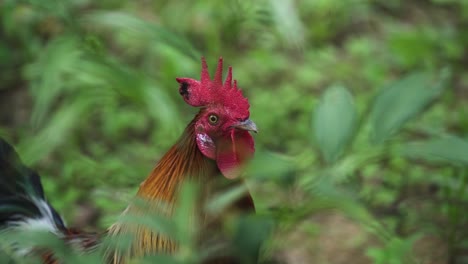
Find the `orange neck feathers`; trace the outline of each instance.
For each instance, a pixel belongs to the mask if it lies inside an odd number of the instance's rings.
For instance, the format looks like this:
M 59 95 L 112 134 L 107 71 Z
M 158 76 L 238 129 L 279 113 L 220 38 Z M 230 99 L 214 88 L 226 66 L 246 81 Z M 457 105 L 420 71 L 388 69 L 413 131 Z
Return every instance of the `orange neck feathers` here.
M 218 174 L 219 172 L 214 161 L 207 158 L 200 152 L 197 146 L 195 137 L 194 124 L 201 112 L 200 112 L 187 127 L 179 140 L 161 159 L 144 182 L 141 185 L 137 195 L 146 199 L 156 199 L 171 203 L 173 201 L 181 182 L 188 179 L 197 181 L 202 180 L 208 180 Z
M 195 122 L 203 110 L 200 112 L 186 128 L 184 132 L 178 141 L 160 160 L 147 178 L 141 185 L 139 190 L 137 196 L 153 202 L 157 205 L 164 201 L 168 207 L 168 211 L 171 212 L 178 189 L 185 180 L 189 180 L 208 182 L 217 175 L 220 174 L 215 162 L 205 157 L 199 150 L 196 143 L 194 127 Z M 129 258 L 157 252 L 171 252 L 175 250 L 176 246 L 171 240 L 144 227 L 136 224 L 118 222 L 110 227 L 109 232 L 110 236 L 119 236 L 124 237 L 131 234 L 134 237 L 132 247 L 127 252 L 117 251 L 112 251 L 107 253 L 112 263 L 126 263 Z M 140 208 L 130 205 L 123 214 L 131 213 L 131 215 L 144 215 L 147 213 Z

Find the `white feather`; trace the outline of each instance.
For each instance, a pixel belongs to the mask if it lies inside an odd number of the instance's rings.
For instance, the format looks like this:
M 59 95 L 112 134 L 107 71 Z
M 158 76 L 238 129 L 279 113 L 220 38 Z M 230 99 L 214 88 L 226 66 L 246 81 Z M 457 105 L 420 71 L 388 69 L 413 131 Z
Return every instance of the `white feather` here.
M 24 218 L 16 221 L 12 221 L 9 223 L 10 227 L 17 229 L 26 230 L 45 231 L 49 231 L 57 235 L 60 235 L 59 229 L 56 224 L 51 209 L 45 201 L 41 199 L 31 198 L 33 202 L 39 210 L 42 216 L 38 218 Z
M 32 218 L 16 217 L 19 219 L 8 222 L 9 230 L 34 231 L 47 231 L 52 233 L 60 237 L 63 236 L 56 224 L 54 220 L 53 214 L 51 209 L 46 202 L 46 201 L 32 197 L 33 202 L 40 211 L 40 217 Z M 29 247 L 23 247 L 21 248 L 16 248 L 16 254 L 19 256 L 24 256 L 28 254 L 33 250 Z

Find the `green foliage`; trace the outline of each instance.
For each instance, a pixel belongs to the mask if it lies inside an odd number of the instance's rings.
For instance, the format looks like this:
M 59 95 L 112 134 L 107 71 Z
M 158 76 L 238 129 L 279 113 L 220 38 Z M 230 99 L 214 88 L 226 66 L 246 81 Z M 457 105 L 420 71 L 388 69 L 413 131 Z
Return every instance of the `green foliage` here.
M 223 56 L 251 104 L 251 116 L 261 131 L 255 136 L 257 154 L 247 168 L 247 182 L 260 216 L 241 218 L 227 224 L 226 231 L 238 252 L 249 263 L 253 247 L 264 241 L 261 259 L 268 263 L 270 258 L 300 259 L 305 263 L 343 263 L 333 257 L 342 256 L 349 263 L 421 263 L 434 257 L 434 263 L 460 263 L 468 244 L 467 188 L 468 124 L 466 53 L 468 30 L 463 26 L 468 20 L 468 3 L 458 0 L 408 1 L 305 0 L 295 1 L 100 1 L 3 0 L 0 6 L 0 135 L 15 143 L 22 159 L 40 173 L 48 199 L 70 224 L 87 225 L 90 229 L 103 230 L 116 221 L 153 165 L 174 142 L 195 113 L 179 97 L 175 77 L 198 77 L 200 69 L 199 56 L 206 56 L 211 71 L 218 57 Z M 192 209 L 198 187 L 190 185 L 182 192 L 178 211 L 173 219 L 152 215 L 147 218 L 130 217 L 119 220 L 140 223 L 171 235 L 184 245 L 175 256 L 148 256 L 142 263 L 197 263 L 218 249 L 197 250 L 194 239 L 197 230 L 188 230 L 185 220 Z M 59 240 L 51 238 L 50 246 L 70 263 L 99 263 L 100 253 L 78 256 Z M 204 206 L 211 213 L 224 209 L 247 191 L 243 188 L 233 188 Z M 94 207 L 101 213 L 97 222 L 79 223 L 82 205 Z M 21 234 L 17 243 L 42 243 L 51 234 Z M 0 259 L 16 256 L 3 243 Z M 129 238 L 120 241 L 104 241 L 112 246 L 125 246 Z M 331 214 L 345 218 L 337 224 L 327 218 Z M 357 225 L 351 231 L 345 228 L 351 224 Z M 421 241 L 431 241 L 430 246 Z
M 384 248 L 369 248 L 368 254 L 373 260 L 375 264 L 397 264 L 404 263 L 407 259 L 408 254 L 410 254 L 411 249 L 417 237 L 413 237 L 403 240 L 395 238 L 388 242 Z
M 382 92 L 378 94 L 374 102 L 370 115 L 373 134 L 373 140 L 376 142 L 381 142 L 388 138 L 402 127 L 404 123 L 419 113 L 433 100 L 439 95 L 445 87 L 447 82 L 446 72 L 435 84 L 431 84 L 431 73 L 417 73 L 408 76 L 394 83 L 389 87 L 382 89 Z
M 466 155 L 466 151 L 468 148 L 468 141 L 457 137 L 451 136 L 447 137 L 429 140 L 422 142 L 413 142 L 405 146 L 405 152 L 409 157 L 423 159 L 429 162 L 445 162 L 451 164 L 455 166 L 468 166 L 468 158 Z
M 339 86 L 335 86 L 327 89 L 321 99 L 321 101 L 316 108 L 314 116 L 314 122 L 315 140 L 319 146 L 326 160 L 330 162 L 337 159 L 353 134 L 355 127 L 357 116 L 352 96 L 349 93 L 345 88 Z

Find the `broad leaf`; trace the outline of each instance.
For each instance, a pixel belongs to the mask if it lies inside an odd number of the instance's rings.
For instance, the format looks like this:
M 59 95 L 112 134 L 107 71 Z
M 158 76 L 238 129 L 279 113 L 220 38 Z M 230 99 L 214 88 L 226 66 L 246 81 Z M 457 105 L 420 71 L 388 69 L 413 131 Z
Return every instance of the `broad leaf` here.
M 243 215 L 234 221 L 235 227 L 233 237 L 234 250 L 240 259 L 240 263 L 257 263 L 259 253 L 263 243 L 269 237 L 274 226 L 274 220 L 267 216 L 255 215 Z
M 343 151 L 350 139 L 354 131 L 357 116 L 352 95 L 348 92 L 346 88 L 339 86 L 333 86 L 324 92 L 314 114 L 314 131 L 315 139 L 326 161 L 331 162 L 335 161 Z
M 426 141 L 415 142 L 405 145 L 403 151 L 404 155 L 413 158 L 422 159 L 431 162 L 439 162 L 450 163 L 456 165 L 461 165 L 468 166 L 468 140 L 453 136 L 450 136 L 438 139 L 434 139 Z
M 294 169 L 294 162 L 291 158 L 275 153 L 261 150 L 257 150 L 255 155 L 253 159 L 249 164 L 247 168 L 246 176 L 256 178 L 254 179 L 263 180 L 267 179 L 270 180 L 279 180 L 277 181 L 286 180 L 290 176 L 290 172 Z
M 415 73 L 411 74 L 383 89 L 380 92 L 376 97 L 370 115 L 370 119 L 372 130 L 372 141 L 376 143 L 380 143 L 384 141 L 399 130 L 406 122 L 424 110 L 426 106 L 438 96 L 446 86 L 447 81 L 449 74 L 445 70 L 436 81 L 430 73 Z

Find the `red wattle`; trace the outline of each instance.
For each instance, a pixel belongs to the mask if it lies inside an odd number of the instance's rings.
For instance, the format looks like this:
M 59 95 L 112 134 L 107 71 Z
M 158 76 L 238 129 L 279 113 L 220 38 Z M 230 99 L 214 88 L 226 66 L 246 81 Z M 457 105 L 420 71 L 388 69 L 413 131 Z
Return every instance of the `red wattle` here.
M 255 150 L 254 147 L 254 141 L 252 137 L 248 131 L 242 130 L 232 130 L 231 135 L 220 139 L 219 142 L 216 142 L 216 159 L 217 165 L 222 174 L 228 179 L 232 179 L 236 178 L 240 176 L 241 169 L 244 164 L 246 160 L 253 156 Z

